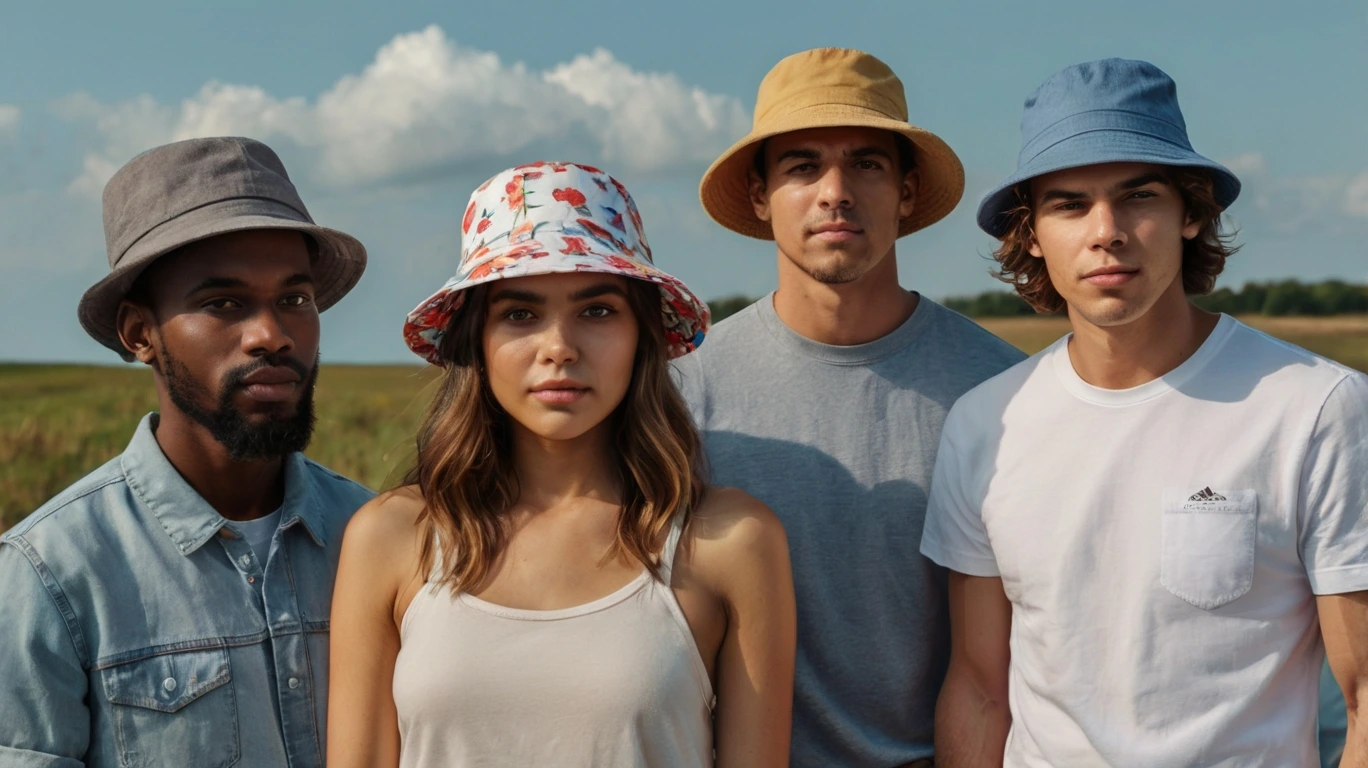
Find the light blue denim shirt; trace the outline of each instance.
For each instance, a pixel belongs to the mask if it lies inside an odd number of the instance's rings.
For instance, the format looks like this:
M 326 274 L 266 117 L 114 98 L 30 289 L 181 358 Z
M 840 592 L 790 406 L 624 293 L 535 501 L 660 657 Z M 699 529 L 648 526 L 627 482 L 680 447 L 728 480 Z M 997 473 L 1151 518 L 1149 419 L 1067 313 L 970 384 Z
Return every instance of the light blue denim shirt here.
M 163 454 L 154 436 L 156 414 L 144 418 L 125 452 L 57 496 L 0 538 L 0 766 L 30 768 L 286 766 L 314 768 L 324 763 L 330 602 L 344 524 L 374 493 L 295 453 L 286 459 L 284 507 L 267 562 L 259 562 L 243 535 L 189 486 Z

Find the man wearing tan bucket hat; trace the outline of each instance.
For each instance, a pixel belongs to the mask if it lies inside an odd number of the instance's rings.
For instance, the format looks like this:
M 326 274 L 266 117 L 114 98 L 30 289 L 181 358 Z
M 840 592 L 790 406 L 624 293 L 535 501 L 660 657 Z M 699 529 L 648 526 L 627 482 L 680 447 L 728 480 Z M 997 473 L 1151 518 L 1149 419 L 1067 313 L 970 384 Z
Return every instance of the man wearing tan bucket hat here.
M 799 53 L 782 60 L 760 83 L 753 130 L 715 162 L 701 181 L 702 205 L 724 228 L 777 245 L 778 291 L 717 325 L 705 346 L 676 362 L 678 380 L 704 436 L 716 484 L 742 487 L 778 513 L 789 535 L 799 619 L 792 761 L 793 766 L 927 766 L 932 756 L 934 707 L 949 651 L 945 572 L 918 553 L 932 468 L 944 414 L 959 395 L 1021 359 L 1023 355 L 966 319 L 899 285 L 894 241 L 943 219 L 962 197 L 963 170 L 954 152 L 937 136 L 909 123 L 902 83 L 883 62 L 864 52 L 825 48 Z
M 143 418 L 125 452 L 62 492 L 0 539 L 0 766 L 322 766 L 327 694 L 329 612 L 334 572 L 346 521 L 373 493 L 302 457 L 313 427 L 312 393 L 318 369 L 319 312 L 336 303 L 358 282 L 366 262 L 365 248 L 352 236 L 314 224 L 274 151 L 251 139 L 217 138 L 182 141 L 143 153 L 119 170 L 104 189 L 104 220 L 111 272 L 82 297 L 78 318 L 92 338 L 125 358 L 151 367 L 160 410 Z

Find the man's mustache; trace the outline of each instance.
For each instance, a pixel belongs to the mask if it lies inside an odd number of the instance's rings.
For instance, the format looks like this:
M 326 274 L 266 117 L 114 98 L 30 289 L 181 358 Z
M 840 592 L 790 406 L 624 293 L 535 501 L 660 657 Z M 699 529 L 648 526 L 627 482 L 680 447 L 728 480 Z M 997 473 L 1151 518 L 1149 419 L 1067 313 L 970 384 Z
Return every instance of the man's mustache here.
M 246 377 L 258 370 L 270 367 L 288 367 L 299 375 L 301 381 L 307 381 L 312 370 L 295 358 L 286 356 L 265 356 L 253 362 L 231 370 L 223 378 L 223 391 L 227 392 L 242 386 Z

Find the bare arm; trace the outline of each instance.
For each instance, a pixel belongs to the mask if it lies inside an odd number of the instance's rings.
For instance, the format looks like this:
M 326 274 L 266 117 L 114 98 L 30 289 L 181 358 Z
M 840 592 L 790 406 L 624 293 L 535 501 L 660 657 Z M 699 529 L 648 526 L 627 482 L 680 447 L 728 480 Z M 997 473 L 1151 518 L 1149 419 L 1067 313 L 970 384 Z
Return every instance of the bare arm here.
M 1341 765 L 1345 768 L 1368 768 L 1368 724 L 1361 720 L 1359 707 L 1368 697 L 1368 592 L 1355 592 L 1346 594 L 1317 596 L 1317 604 L 1321 627 L 1330 668 L 1344 695 L 1347 715 L 1347 727 L 1345 745 Z
M 411 505 L 395 494 L 378 497 L 361 508 L 350 522 L 345 533 L 332 602 L 327 747 L 327 763 L 334 768 L 398 768 L 400 744 L 396 709 L 392 694 L 393 675 L 400 642 L 395 616 L 400 590 L 413 573 L 417 555 Z
M 718 489 L 709 495 L 709 528 L 719 531 L 717 537 L 699 546 L 699 566 L 706 569 L 722 601 L 727 624 L 717 656 L 717 705 L 715 713 L 716 768 L 782 768 L 788 766 L 796 640 L 796 611 L 786 535 L 777 517 L 762 503 L 739 491 Z
M 969 576 L 952 571 L 949 575 L 949 603 L 951 626 L 951 655 L 946 677 L 938 699 L 935 722 L 935 760 L 938 768 L 997 768 L 1003 764 L 1005 745 L 1011 723 L 1008 696 L 1009 645 L 1012 609 L 999 578 Z

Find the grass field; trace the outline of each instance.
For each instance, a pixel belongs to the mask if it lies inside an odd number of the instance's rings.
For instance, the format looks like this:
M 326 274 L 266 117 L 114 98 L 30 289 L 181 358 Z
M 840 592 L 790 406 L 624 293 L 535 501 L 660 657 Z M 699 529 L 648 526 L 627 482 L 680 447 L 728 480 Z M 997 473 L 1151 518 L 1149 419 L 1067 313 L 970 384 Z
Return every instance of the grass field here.
M 33 365 L 0 365 L 0 532 L 10 526 L 77 479 L 121 452 L 140 418 L 157 406 L 150 373 L 140 368 Z M 412 437 L 423 410 L 435 370 L 408 366 L 334 366 L 322 370 L 317 392 L 318 427 L 308 455 L 328 466 L 377 489 L 391 484 L 411 459 Z M 1255 327 L 1361 370 L 1368 371 L 1368 319 L 1368 315 L 1325 318 L 1243 318 Z M 1058 318 L 981 319 L 985 327 L 1027 352 L 1039 351 L 1067 331 L 1067 322 Z

